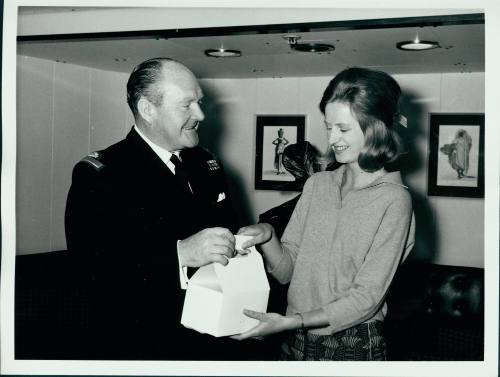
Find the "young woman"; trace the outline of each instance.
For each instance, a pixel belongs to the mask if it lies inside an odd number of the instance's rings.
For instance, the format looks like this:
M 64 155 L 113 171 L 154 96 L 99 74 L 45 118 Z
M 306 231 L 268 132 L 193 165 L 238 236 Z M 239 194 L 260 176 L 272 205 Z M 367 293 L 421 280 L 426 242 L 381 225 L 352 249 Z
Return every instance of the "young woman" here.
M 246 315 L 261 321 L 256 327 L 232 338 L 239 339 L 256 338 L 284 331 L 290 331 L 289 340 L 282 345 L 282 360 L 385 360 L 385 343 L 382 331 L 382 322 L 387 310 L 385 296 L 398 266 L 413 246 L 414 234 L 414 222 L 410 195 L 402 182 L 400 172 L 389 172 L 384 168 L 398 157 L 400 144 L 394 129 L 399 118 L 398 107 L 401 90 L 396 81 L 387 73 L 359 68 L 350 68 L 339 73 L 329 84 L 320 103 L 320 109 L 324 115 L 330 146 L 341 166 L 334 171 L 314 174 L 308 181 L 280 242 L 270 224 L 257 224 L 240 229 L 239 234 L 254 236 L 244 247 L 260 245 L 268 271 L 281 283 L 290 283 L 286 315 L 245 311 Z

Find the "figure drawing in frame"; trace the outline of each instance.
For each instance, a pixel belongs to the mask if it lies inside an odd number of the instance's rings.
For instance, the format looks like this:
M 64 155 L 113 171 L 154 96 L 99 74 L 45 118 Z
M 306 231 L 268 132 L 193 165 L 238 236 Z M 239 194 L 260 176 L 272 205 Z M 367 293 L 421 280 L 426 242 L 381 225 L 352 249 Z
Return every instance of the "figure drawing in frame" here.
M 285 160 L 284 152 L 286 147 L 298 143 L 302 143 L 305 138 L 305 125 L 306 117 L 303 115 L 292 115 L 256 115 L 256 143 L 255 166 L 255 188 L 266 190 L 290 190 L 301 191 L 300 183 L 296 181 L 294 175 L 289 172 L 284 164 Z
M 263 160 L 262 161 L 262 179 L 269 181 L 287 182 L 294 181 L 294 177 L 283 167 L 283 153 L 286 146 L 297 142 L 297 128 L 293 125 L 266 125 L 263 130 L 262 151 Z
M 479 130 L 479 126 L 451 126 L 447 125 L 446 127 L 440 127 L 440 136 L 438 164 L 438 179 L 437 184 L 443 186 L 456 186 L 477 187 L 478 152 Z
M 290 142 L 284 137 L 284 129 L 279 127 L 278 133 L 278 137 L 272 141 L 272 144 L 275 145 L 275 150 L 274 165 L 277 175 L 282 174 L 286 174 L 283 165 L 283 153 L 287 144 Z
M 450 165 L 457 173 L 457 179 L 468 178 L 475 178 L 467 175 L 469 168 L 469 156 L 470 150 L 472 146 L 472 139 L 470 135 L 465 130 L 461 129 L 457 131 L 454 139 L 451 144 L 446 144 L 440 148 L 440 151 L 448 156 L 448 161 Z

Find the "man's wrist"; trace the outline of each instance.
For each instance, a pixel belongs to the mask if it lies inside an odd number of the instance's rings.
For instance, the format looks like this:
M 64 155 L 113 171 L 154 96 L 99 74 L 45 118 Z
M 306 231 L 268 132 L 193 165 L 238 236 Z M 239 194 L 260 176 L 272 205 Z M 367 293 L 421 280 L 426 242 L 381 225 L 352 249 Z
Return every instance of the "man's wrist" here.
M 183 267 L 187 267 L 183 258 L 183 254 L 181 250 L 182 248 L 182 244 L 183 240 L 177 240 L 177 253 L 179 261 L 180 266 Z
M 180 285 L 182 289 L 187 289 L 187 284 L 188 280 L 187 273 L 187 267 L 183 265 L 182 258 L 180 251 L 180 240 L 178 240 L 177 243 L 177 254 L 178 258 L 179 270 Z

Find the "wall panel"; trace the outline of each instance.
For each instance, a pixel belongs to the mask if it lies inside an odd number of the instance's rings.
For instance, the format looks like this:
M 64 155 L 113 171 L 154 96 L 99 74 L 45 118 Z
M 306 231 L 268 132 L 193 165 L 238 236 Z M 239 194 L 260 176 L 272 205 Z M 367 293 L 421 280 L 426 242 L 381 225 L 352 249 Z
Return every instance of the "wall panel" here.
M 438 241 L 436 245 L 437 254 L 434 261 L 439 264 L 460 265 L 478 267 L 484 267 L 484 201 L 479 199 L 465 198 L 451 198 L 443 197 L 434 200 L 436 208 L 436 226 L 438 237 Z
M 127 118 L 130 111 L 126 102 L 126 83 L 128 78 L 127 74 L 115 73 L 107 71 L 91 70 L 91 83 L 90 90 L 91 94 L 90 103 L 90 151 L 94 151 L 102 149 L 122 139 L 130 129 L 132 125 Z
M 89 70 L 79 66 L 58 63 L 56 65 L 54 85 L 54 142 L 53 165 L 54 170 L 53 181 L 52 208 L 53 208 L 52 223 L 51 250 L 66 249 L 64 229 L 64 213 L 67 194 L 71 181 L 71 174 L 74 164 L 89 152 L 89 130 L 90 94 L 89 90 L 90 80 Z
M 485 104 L 485 92 L 484 73 L 463 73 L 459 74 L 442 74 L 441 93 L 442 102 L 441 111 L 446 112 L 484 112 Z
M 50 250 L 50 239 L 52 156 L 52 123 L 53 67 L 54 63 L 43 60 L 18 57 L 17 86 L 17 128 L 16 213 L 17 249 L 27 253 L 46 251 Z
M 232 196 L 239 199 L 236 209 L 240 220 L 244 225 L 256 221 L 256 205 L 254 185 L 255 121 L 257 97 L 257 80 L 253 79 L 233 80 L 229 79 L 209 80 L 201 80 L 202 87 L 204 92 L 203 107 L 205 114 L 205 119 L 201 124 L 199 129 L 201 144 L 217 155 L 223 162 L 230 186 Z
M 306 130 L 306 137 L 317 149 L 323 153 L 329 149 L 327 138 L 326 129 L 324 125 L 324 118 L 319 109 L 319 103 L 326 88 L 333 75 L 333 72 L 331 77 L 316 77 L 299 78 L 299 111 L 308 114 Z
M 437 263 L 475 266 L 483 268 L 484 260 L 484 199 L 431 197 L 430 201 L 434 204 L 436 215 L 436 228 L 440 237 L 437 247 L 439 253 L 436 259 Z M 484 112 L 485 86 L 484 75 L 479 73 L 463 73 L 461 74 L 443 74 L 441 84 L 441 112 Z

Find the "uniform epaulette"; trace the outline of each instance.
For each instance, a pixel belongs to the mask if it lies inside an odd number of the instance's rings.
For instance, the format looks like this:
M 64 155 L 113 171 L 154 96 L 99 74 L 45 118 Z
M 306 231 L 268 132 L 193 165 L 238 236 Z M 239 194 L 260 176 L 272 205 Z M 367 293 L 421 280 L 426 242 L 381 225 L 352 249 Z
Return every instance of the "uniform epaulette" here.
M 200 151 L 201 150 L 212 157 L 213 157 L 213 155 L 211 151 L 205 147 L 199 147 Z
M 95 170 L 100 171 L 105 166 L 99 159 L 102 157 L 100 152 L 92 152 L 81 160 L 80 162 L 84 162 L 90 164 Z

